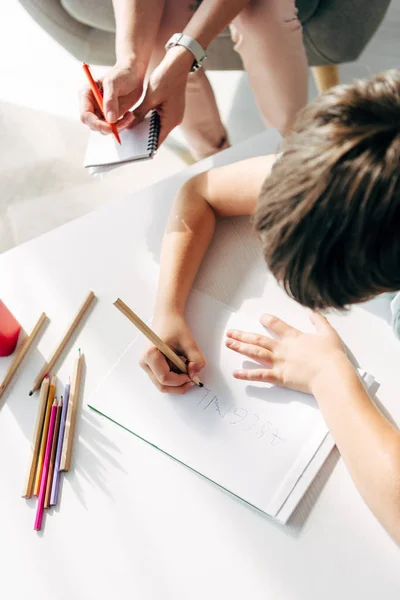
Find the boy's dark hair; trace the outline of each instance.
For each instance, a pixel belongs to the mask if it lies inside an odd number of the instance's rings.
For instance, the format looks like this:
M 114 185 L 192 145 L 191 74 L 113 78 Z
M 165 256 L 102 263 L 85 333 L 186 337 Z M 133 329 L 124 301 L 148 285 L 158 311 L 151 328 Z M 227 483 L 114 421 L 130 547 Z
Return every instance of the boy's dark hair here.
M 393 70 L 353 84 L 336 87 L 319 97 L 300 114 L 293 132 L 284 144 L 283 155 L 275 164 L 262 189 L 255 217 L 255 226 L 261 237 L 265 259 L 270 270 L 294 299 L 311 308 L 341 307 L 365 300 L 381 293 L 400 289 L 400 71 Z

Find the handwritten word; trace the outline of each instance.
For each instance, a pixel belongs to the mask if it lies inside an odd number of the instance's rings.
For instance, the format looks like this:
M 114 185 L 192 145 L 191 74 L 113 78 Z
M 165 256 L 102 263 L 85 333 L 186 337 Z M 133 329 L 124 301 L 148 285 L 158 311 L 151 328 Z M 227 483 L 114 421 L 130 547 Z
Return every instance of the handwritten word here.
M 251 432 L 256 438 L 261 439 L 265 438 L 269 440 L 270 444 L 275 446 L 286 441 L 279 433 L 278 428 L 274 426 L 270 421 L 262 421 L 259 415 L 242 407 L 239 407 L 235 404 L 231 404 L 228 409 L 222 410 L 219 398 L 209 389 L 205 387 L 202 390 L 203 394 L 196 404 L 204 410 L 209 412 L 213 410 L 219 415 L 220 419 L 225 419 L 229 425 L 236 425 L 245 424 L 246 426 L 241 428 L 243 432 Z

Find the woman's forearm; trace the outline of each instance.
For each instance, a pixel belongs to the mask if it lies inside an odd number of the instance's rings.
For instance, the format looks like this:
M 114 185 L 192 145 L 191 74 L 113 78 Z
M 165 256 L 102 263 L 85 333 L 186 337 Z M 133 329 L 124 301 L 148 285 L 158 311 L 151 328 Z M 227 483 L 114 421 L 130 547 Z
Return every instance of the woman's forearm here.
M 195 39 L 201 44 L 203 48 L 207 48 L 209 45 L 217 36 L 239 13 L 248 4 L 249 0 L 204 0 L 200 3 L 193 0 L 192 5 L 199 5 L 193 17 L 184 29 L 184 33 Z
M 212 238 L 215 228 L 216 217 L 213 210 L 207 201 L 199 192 L 197 188 L 197 178 L 195 177 L 187 182 L 181 189 L 172 208 L 162 246 L 160 265 L 160 273 L 156 304 L 156 311 L 171 312 L 183 314 L 188 296 L 191 290 L 195 277 Z
M 147 67 L 154 45 L 159 27 L 164 7 L 165 0 L 113 0 L 113 4 L 116 24 L 116 53 L 117 59 L 122 58 L 131 57 L 137 61 L 145 71 Z
M 344 358 L 342 364 L 338 365 L 333 364 L 317 377 L 313 390 L 325 420 L 352 477 L 360 493 L 375 515 L 396 540 L 400 543 L 400 433 L 381 413 L 369 397 L 350 363 Z

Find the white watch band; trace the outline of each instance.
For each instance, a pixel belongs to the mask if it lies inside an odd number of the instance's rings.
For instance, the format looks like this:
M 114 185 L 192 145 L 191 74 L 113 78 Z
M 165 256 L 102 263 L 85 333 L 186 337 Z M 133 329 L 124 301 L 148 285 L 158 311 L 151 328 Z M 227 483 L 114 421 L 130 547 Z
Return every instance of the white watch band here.
M 198 70 L 202 65 L 203 61 L 207 58 L 207 54 L 200 44 L 195 40 L 189 36 L 181 33 L 176 33 L 170 38 L 165 46 L 166 50 L 178 45 L 184 47 L 192 53 L 195 59 L 191 70 L 192 72 Z

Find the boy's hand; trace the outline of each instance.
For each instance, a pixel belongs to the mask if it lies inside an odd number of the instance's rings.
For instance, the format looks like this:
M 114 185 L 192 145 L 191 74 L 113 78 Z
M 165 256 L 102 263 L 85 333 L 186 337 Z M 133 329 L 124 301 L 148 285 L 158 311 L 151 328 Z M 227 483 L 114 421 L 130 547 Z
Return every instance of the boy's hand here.
M 193 377 L 198 376 L 205 365 L 205 359 L 194 340 L 188 327 L 183 317 L 179 315 L 172 315 L 169 314 L 155 317 L 152 324 L 153 329 L 161 339 L 175 351 L 178 355 L 187 359 L 188 374 L 177 373 L 176 369 L 158 349 L 152 343 L 143 353 L 139 364 L 146 372 L 152 381 L 161 392 L 175 394 L 183 394 L 195 385 L 192 381 Z
M 316 334 L 306 334 L 292 327 L 283 321 L 276 317 L 266 314 L 261 317 L 260 322 L 280 339 L 274 339 L 261 335 L 233 330 L 227 332 L 226 346 L 261 364 L 263 368 L 247 370 L 238 370 L 233 373 L 234 377 L 242 380 L 266 382 L 307 393 L 313 393 L 314 384 L 318 376 L 336 360 L 348 362 L 343 345 L 340 338 L 324 316 L 316 313 L 311 313 L 310 317 L 316 329 Z

